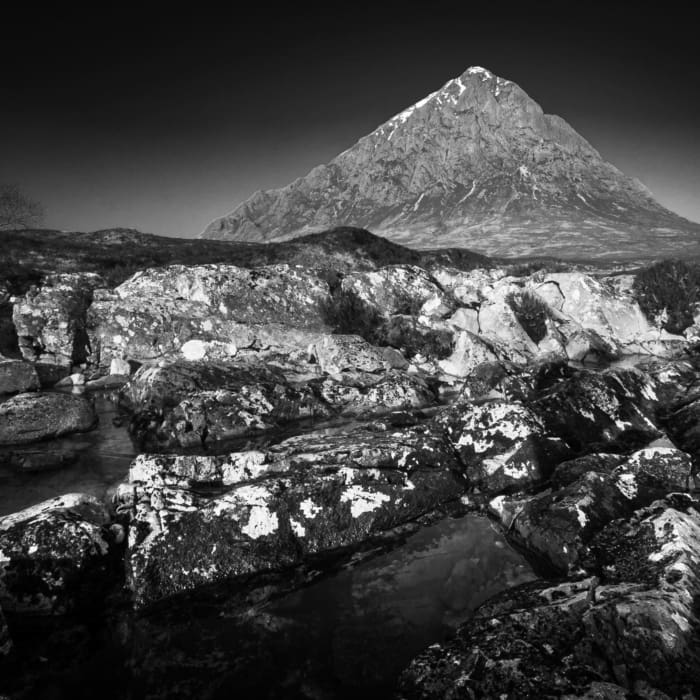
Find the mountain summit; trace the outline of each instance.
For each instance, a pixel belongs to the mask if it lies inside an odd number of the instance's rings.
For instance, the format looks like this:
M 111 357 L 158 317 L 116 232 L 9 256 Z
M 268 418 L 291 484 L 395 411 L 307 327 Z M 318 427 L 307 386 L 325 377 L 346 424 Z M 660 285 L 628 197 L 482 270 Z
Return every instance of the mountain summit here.
M 649 257 L 674 254 L 700 243 L 700 226 L 664 209 L 641 183 L 628 177 L 609 163 L 581 136 L 560 117 L 546 114 L 519 86 L 480 67 L 472 67 L 435 92 L 395 116 L 331 161 L 281 189 L 257 192 L 231 213 L 211 223 L 201 235 L 205 238 L 257 241 L 278 241 L 337 226 L 360 226 L 402 244 L 417 248 L 459 246 L 490 254 L 527 255 L 544 253 L 569 257 Z

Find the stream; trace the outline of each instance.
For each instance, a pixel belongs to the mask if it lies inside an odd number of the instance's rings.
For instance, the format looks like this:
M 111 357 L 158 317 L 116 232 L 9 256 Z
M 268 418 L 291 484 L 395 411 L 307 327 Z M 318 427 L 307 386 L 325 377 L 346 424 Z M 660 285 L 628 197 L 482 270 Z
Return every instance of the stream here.
M 31 689 L 26 697 L 55 698 L 97 697 L 110 698 L 166 697 L 247 698 L 326 698 L 387 697 L 401 671 L 424 647 L 441 640 L 470 616 L 477 606 L 500 591 L 535 578 L 531 568 L 487 518 L 470 514 L 459 518 L 446 518 L 409 536 L 391 550 L 379 550 L 372 556 L 357 557 L 300 589 L 268 598 L 245 613 L 222 606 L 196 604 L 154 615 L 135 615 L 122 611 L 88 623 L 90 641 L 85 644 L 86 663 L 77 670 L 66 661 L 65 672 L 45 674 L 41 669 L 63 667 L 65 650 L 50 640 L 68 635 L 60 619 L 37 623 L 7 619 L 26 668 L 30 668 Z M 137 453 L 118 408 L 106 393 L 94 395 L 100 420 L 96 430 L 51 442 L 54 447 L 77 452 L 75 463 L 55 470 L 22 474 L 5 466 L 0 471 L 0 515 L 13 512 L 59 494 L 80 491 L 106 498 L 113 487 L 125 478 L 131 458 Z M 50 635 L 40 626 L 49 624 Z

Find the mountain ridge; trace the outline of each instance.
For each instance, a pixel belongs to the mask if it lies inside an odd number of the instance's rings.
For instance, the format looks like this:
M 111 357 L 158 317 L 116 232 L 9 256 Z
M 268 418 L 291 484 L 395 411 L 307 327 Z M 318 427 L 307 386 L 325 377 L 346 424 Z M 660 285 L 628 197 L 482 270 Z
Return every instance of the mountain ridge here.
M 230 240 L 279 241 L 338 226 L 360 226 L 411 248 L 460 246 L 490 255 L 529 255 L 543 253 L 568 257 L 617 257 L 675 253 L 700 241 L 700 226 L 662 207 L 643 184 L 629 177 L 603 159 L 599 152 L 561 117 L 548 114 L 517 85 L 480 67 L 472 67 L 423 99 L 400 112 L 326 164 L 314 167 L 308 174 L 277 190 L 258 191 L 226 216 L 213 221 L 200 237 Z

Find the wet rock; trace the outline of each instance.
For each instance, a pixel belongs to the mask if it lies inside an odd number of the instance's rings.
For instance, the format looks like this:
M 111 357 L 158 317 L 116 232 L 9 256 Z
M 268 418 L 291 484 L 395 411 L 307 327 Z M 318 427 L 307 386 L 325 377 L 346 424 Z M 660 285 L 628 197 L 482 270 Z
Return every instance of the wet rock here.
M 646 375 L 636 370 L 610 370 L 602 372 L 580 370 L 560 381 L 554 381 L 540 391 L 537 399 L 532 404 L 532 408 L 542 419 L 548 431 L 560 437 L 575 451 L 609 451 L 614 444 L 619 449 L 632 448 L 647 444 L 661 434 L 653 419 L 658 403 L 654 382 Z
M 399 697 L 409 699 L 480 697 L 597 697 L 617 686 L 625 689 L 628 697 L 685 697 L 700 684 L 700 671 L 694 660 L 697 653 L 697 618 L 693 602 L 700 592 L 700 515 L 697 503 L 680 494 L 636 512 L 632 518 L 613 521 L 596 537 L 592 567 L 597 569 L 598 577 L 555 584 L 540 582 L 515 588 L 487 602 L 450 642 L 433 645 L 414 660 L 402 676 Z
M 672 448 L 649 448 L 634 453 L 623 463 L 608 471 L 589 471 L 566 487 L 552 493 L 545 493 L 510 509 L 499 503 L 495 509 L 517 543 L 559 573 L 572 573 L 587 552 L 586 546 L 597 532 L 613 519 L 625 516 L 672 491 L 686 490 L 692 466 L 689 455 Z
M 324 418 L 331 415 L 331 409 L 308 384 L 291 386 L 279 370 L 263 365 L 196 363 L 179 362 L 163 367 L 141 367 L 123 390 L 124 398 L 135 414 L 130 428 L 142 444 L 156 446 L 194 446 L 228 439 L 258 431 L 271 429 L 288 422 L 305 418 Z
M 313 433 L 290 439 L 265 451 L 250 451 L 218 457 L 196 457 L 140 456 L 131 466 L 129 482 L 119 489 L 120 510 L 130 510 L 132 521 L 129 538 L 129 580 L 137 605 L 145 605 L 162 598 L 210 584 L 292 566 L 324 553 L 361 544 L 373 535 L 413 519 L 447 501 L 457 499 L 463 488 L 458 473 L 461 468 L 445 438 L 418 427 L 391 431 L 363 428 L 335 434 Z
M 92 300 L 95 289 L 105 286 L 105 282 L 99 275 L 92 273 L 66 273 L 47 276 L 39 289 L 34 288 L 15 301 L 13 311 L 13 320 L 17 333 L 21 354 L 27 361 L 44 363 L 69 368 L 84 361 L 88 353 L 88 340 L 86 330 L 86 311 Z
M 15 396 L 0 404 L 0 445 L 21 444 L 66 435 L 71 433 L 88 431 L 96 425 L 97 419 L 93 404 L 81 396 L 61 393 L 24 393 Z
M 546 437 L 543 424 L 538 417 L 523 404 L 498 400 L 477 404 L 457 404 L 444 409 L 436 419 L 436 424 L 443 428 L 466 467 L 466 473 L 471 485 L 487 492 L 497 492 L 507 488 L 523 488 L 542 481 L 548 476 L 555 461 L 561 450 L 560 441 Z
M 0 518 L 0 603 L 5 611 L 45 614 L 66 613 L 89 603 L 104 574 L 109 546 L 105 531 L 110 517 L 104 505 L 93 497 L 83 494 L 67 494 L 49 500 L 16 513 Z
M 56 445 L 48 445 L 42 449 L 14 447 L 11 451 L 0 453 L 0 464 L 5 464 L 21 472 L 40 472 L 53 470 L 68 466 L 76 461 L 79 454 L 74 450 Z
M 32 391 L 38 390 L 40 387 L 39 377 L 34 366 L 32 364 L 18 360 L 4 359 L 0 358 L 0 395 Z

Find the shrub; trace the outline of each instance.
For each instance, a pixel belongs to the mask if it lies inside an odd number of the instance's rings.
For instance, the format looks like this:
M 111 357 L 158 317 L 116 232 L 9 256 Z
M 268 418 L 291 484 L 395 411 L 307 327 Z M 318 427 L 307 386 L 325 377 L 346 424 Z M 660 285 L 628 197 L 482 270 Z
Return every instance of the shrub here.
M 549 316 L 549 310 L 547 305 L 540 297 L 533 293 L 527 290 L 518 294 L 512 293 L 505 299 L 513 311 L 518 321 L 528 335 L 535 343 L 539 343 L 545 336 L 547 331 L 546 321 Z
M 432 329 L 418 326 L 415 319 L 410 319 L 395 317 L 382 328 L 384 334 L 381 339 L 384 344 L 402 350 L 406 357 L 410 359 L 419 354 L 429 358 L 445 359 L 453 352 L 453 335 L 449 331 Z
M 664 329 L 672 333 L 680 333 L 693 324 L 693 316 L 700 297 L 700 267 L 677 260 L 665 260 L 648 267 L 637 274 L 633 287 L 633 293 L 643 312 L 651 319 L 659 319 Z
M 341 334 L 352 334 L 359 335 L 372 344 L 379 344 L 383 335 L 381 331 L 384 319 L 378 311 L 359 297 L 356 292 L 338 287 L 328 300 L 320 303 L 320 310 L 323 320 L 332 328 L 334 333 Z

